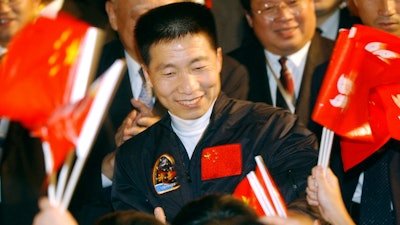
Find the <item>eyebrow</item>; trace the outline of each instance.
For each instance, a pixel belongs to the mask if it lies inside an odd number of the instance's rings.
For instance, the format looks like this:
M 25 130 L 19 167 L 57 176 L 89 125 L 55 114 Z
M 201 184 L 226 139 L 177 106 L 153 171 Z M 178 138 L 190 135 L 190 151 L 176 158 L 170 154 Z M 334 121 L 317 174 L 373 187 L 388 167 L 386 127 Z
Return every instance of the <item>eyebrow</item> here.
M 161 64 L 155 68 L 157 69 L 155 70 L 159 70 L 171 67 L 174 68 L 175 68 L 175 65 L 171 63 L 166 63 L 168 64 Z M 191 64 L 201 61 L 206 60 L 210 57 L 206 56 L 201 56 L 196 58 L 195 58 L 190 61 L 189 64 Z

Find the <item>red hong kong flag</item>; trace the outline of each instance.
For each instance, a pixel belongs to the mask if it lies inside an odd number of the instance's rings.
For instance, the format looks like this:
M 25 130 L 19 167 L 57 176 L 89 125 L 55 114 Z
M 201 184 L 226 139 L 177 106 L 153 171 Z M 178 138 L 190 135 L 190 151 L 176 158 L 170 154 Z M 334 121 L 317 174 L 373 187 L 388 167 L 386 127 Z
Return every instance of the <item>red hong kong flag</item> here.
M 65 13 L 60 12 L 55 19 L 41 16 L 35 21 L 29 24 L 17 34 L 9 45 L 7 53 L 1 62 L 0 71 L 0 106 L 0 116 L 7 117 L 11 120 L 15 120 L 20 122 L 29 129 L 36 129 L 45 123 L 48 116 L 52 114 L 57 107 L 70 102 L 73 96 L 80 86 L 80 99 L 85 94 L 90 78 L 90 72 L 80 73 L 82 67 L 90 67 L 92 55 L 84 55 L 87 46 L 92 46 L 97 40 L 88 40 L 90 31 L 99 29 L 92 28 L 84 22 L 80 21 Z M 32 44 L 32 38 L 36 39 Z M 93 51 L 88 53 L 93 55 Z M 83 60 L 89 60 L 84 63 Z M 83 74 L 82 78 L 79 74 Z
M 323 83 L 312 116 L 313 120 L 328 128 L 342 137 L 342 156 L 345 169 L 349 169 L 359 163 L 381 147 L 389 138 L 389 134 L 384 126 L 374 126 L 371 121 L 372 119 L 370 110 L 371 97 L 370 93 L 376 87 L 382 85 L 400 83 L 400 76 L 397 75 L 400 68 L 400 39 L 392 34 L 369 27 L 361 25 L 356 25 L 350 30 L 345 30 L 340 33 Z M 354 144 L 359 144 L 362 146 L 369 146 L 368 151 L 354 151 Z M 378 114 L 375 112 L 375 121 Z M 386 120 L 386 116 L 380 119 Z

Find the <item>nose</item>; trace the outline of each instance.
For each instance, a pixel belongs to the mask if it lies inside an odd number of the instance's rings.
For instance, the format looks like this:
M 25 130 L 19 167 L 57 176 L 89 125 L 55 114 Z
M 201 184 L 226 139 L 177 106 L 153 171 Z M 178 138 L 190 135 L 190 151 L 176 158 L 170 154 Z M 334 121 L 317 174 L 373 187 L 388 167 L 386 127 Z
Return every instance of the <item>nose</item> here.
M 395 14 L 396 12 L 396 4 L 395 0 L 381 0 L 382 5 L 381 3 L 379 10 L 378 11 L 378 15 L 381 16 L 390 16 Z
M 198 83 L 196 76 L 189 73 L 183 73 L 180 77 L 180 81 L 178 89 L 179 93 L 186 94 L 192 94 L 195 89 L 199 86 Z
M 272 19 L 273 21 L 277 20 L 284 19 L 284 20 L 292 18 L 296 13 L 296 9 L 293 9 L 287 5 L 283 0 L 282 2 L 278 3 L 275 8 L 274 10 L 274 14 Z

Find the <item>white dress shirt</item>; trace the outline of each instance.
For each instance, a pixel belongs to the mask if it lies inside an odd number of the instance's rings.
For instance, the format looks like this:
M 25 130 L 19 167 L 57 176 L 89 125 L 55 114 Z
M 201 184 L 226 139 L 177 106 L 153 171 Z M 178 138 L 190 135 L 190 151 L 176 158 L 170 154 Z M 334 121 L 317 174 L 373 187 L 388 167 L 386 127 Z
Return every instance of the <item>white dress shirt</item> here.
M 305 46 L 295 53 L 291 55 L 287 56 L 287 60 L 286 64 L 289 70 L 293 76 L 295 83 L 295 94 L 296 100 L 299 94 L 301 83 L 305 66 L 307 56 L 311 42 L 308 42 Z M 266 50 L 264 50 L 266 58 L 271 68 L 266 63 L 266 66 L 268 77 L 271 94 L 272 101 L 274 106 L 276 106 L 277 80 L 280 76 L 281 65 L 278 60 L 283 56 L 273 54 Z M 274 78 L 274 73 L 278 77 Z

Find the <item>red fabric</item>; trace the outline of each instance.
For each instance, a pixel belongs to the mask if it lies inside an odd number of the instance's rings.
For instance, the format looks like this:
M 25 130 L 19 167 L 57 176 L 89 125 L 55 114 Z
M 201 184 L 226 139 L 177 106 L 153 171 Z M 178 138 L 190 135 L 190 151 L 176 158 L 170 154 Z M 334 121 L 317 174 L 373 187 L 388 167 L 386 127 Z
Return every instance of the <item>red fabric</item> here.
M 46 126 L 34 133 L 49 143 L 52 151 L 53 161 L 54 165 L 53 170 L 57 171 L 63 163 L 69 151 L 74 150 L 79 136 L 86 118 L 92 105 L 95 96 L 101 83 L 101 79 L 100 82 L 94 83 L 88 95 L 81 100 L 73 104 L 66 105 L 57 109 L 47 121 Z
M 229 176 L 240 175 L 242 172 L 242 161 L 241 144 L 226 144 L 228 145 L 217 146 L 204 149 L 202 153 L 201 164 L 202 180 L 206 180 L 219 178 Z
M 209 8 L 211 9 L 212 7 L 212 0 L 205 0 L 205 5 Z
M 35 135 L 49 142 L 53 159 L 53 170 L 56 171 L 64 161 L 69 151 L 74 149 L 76 139 L 89 106 L 86 99 L 74 105 L 70 105 L 71 92 L 74 84 L 76 65 L 79 60 L 79 52 L 81 43 L 88 29 L 89 25 L 67 14 L 60 12 L 55 19 L 40 17 L 35 21 L 28 25 L 17 34 L 9 45 L 8 52 L 2 60 L 0 68 L 0 106 L 0 115 L 20 122 Z
M 287 213 L 286 203 L 280 193 L 279 189 L 278 189 L 276 184 L 268 171 L 268 170 L 262 159 L 262 169 L 261 166 L 256 166 L 256 170 L 255 171 L 256 175 L 263 187 L 265 193 L 267 197 L 272 204 L 272 206 L 276 214 L 279 215 L 277 206 L 273 199 L 275 197 L 279 202 L 278 204 L 283 207 L 283 209 L 286 215 Z M 268 187 L 266 183 L 267 181 L 266 182 L 267 178 L 270 181 L 272 186 Z M 264 178 L 263 177 L 261 170 L 264 170 L 267 176 L 268 177 Z
M 254 209 L 258 215 L 259 216 L 265 216 L 265 213 L 262 208 L 256 196 L 254 191 L 251 187 L 247 177 L 245 177 L 239 184 L 236 188 L 233 194 L 233 196 L 244 202 Z
M 247 204 L 255 210 L 259 216 L 273 215 L 282 216 L 286 217 L 287 213 L 286 205 L 274 181 L 270 175 L 267 168 L 262 160 L 261 156 L 256 156 L 256 160 L 255 177 L 261 185 L 260 190 L 257 192 L 257 188 L 253 189 L 248 175 L 239 183 L 233 193 L 233 196 L 241 200 Z M 263 192 L 267 198 L 264 203 L 264 199 L 258 199 L 256 194 L 260 191 Z M 268 210 L 264 211 L 262 204 Z M 265 174 L 265 176 L 262 175 Z M 270 211 L 270 213 L 267 212 Z
M 20 122 L 29 129 L 35 129 L 40 128 L 57 107 L 69 102 L 74 78 L 74 66 L 78 58 L 80 43 L 86 32 L 89 27 L 86 23 L 79 21 L 64 13 L 60 13 L 56 19 L 41 17 L 34 22 L 28 25 L 17 35 L 13 39 L 9 46 L 8 51 L 2 60 L 0 68 L 0 91 L 0 116 L 4 116 Z
M 381 125 L 373 125 L 372 120 L 377 121 L 389 119 L 394 119 L 394 117 L 386 117 L 387 112 L 385 108 L 380 107 L 385 111 L 378 113 L 376 109 L 373 117 L 371 117 L 371 98 L 378 99 L 370 94 L 376 86 L 396 83 L 400 83 L 400 76 L 397 75 L 400 70 L 400 39 L 392 34 L 369 27 L 361 25 L 355 25 L 355 29 L 342 31 L 339 35 L 327 72 L 326 77 L 322 85 L 312 116 L 313 120 L 328 128 L 343 137 L 341 142 L 343 163 L 346 170 L 354 166 L 359 163 L 381 147 L 389 138 L 389 134 L 384 130 L 388 129 L 380 123 Z M 382 101 L 386 102 L 387 98 Z

